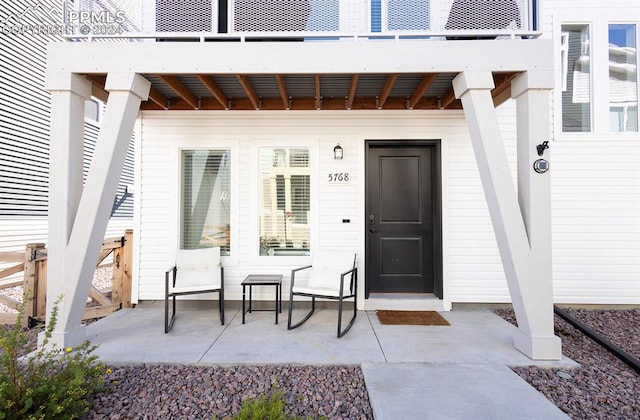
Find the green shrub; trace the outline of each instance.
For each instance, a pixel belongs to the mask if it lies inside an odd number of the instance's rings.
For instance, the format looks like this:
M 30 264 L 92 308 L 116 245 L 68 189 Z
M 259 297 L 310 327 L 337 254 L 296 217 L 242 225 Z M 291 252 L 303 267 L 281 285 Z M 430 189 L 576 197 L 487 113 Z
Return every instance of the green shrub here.
M 302 420 L 302 418 L 296 417 L 288 413 L 288 410 L 285 409 L 285 400 L 282 392 L 278 389 L 277 384 L 273 384 L 269 396 L 261 395 L 253 399 L 248 399 L 244 401 L 239 412 L 231 418 L 234 420 Z
M 0 350 L 2 351 L 0 363 L 0 419 L 46 419 L 57 418 L 70 419 L 79 418 L 90 410 L 91 396 L 104 390 L 104 378 L 107 371 L 96 355 L 92 354 L 96 347 L 87 342 L 75 348 L 58 349 L 55 345 L 48 348 L 57 319 L 60 296 L 54 305 L 49 322 L 44 331 L 43 345 L 30 355 L 21 358 L 28 341 L 28 333 L 21 328 L 20 321 L 24 313 L 24 304 L 21 305 L 15 325 L 9 329 L 0 329 Z

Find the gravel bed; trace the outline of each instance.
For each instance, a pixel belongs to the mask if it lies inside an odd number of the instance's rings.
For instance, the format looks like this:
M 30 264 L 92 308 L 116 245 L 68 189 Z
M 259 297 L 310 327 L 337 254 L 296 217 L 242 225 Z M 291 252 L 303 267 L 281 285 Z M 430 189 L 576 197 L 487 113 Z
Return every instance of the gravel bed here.
M 640 419 L 640 375 L 627 365 L 619 360 L 602 347 L 588 338 L 575 328 L 555 315 L 555 333 L 562 338 L 563 354 L 580 364 L 580 368 L 570 369 L 544 369 L 534 366 L 512 368 L 517 374 L 543 394 L 552 402 L 573 419 Z M 640 309 L 630 310 L 583 310 L 567 309 L 567 312 L 606 336 L 609 340 L 636 357 L 640 357 Z M 497 314 L 515 324 L 513 310 L 495 310 Z
M 289 365 L 241 366 L 226 367 L 158 365 L 149 366 L 113 367 L 107 378 L 109 390 L 97 396 L 93 408 L 85 419 L 98 419 L 213 418 L 227 418 L 238 412 L 243 401 L 269 392 L 274 383 L 283 393 L 288 411 L 295 416 L 316 418 L 321 415 L 331 419 L 373 419 L 361 368 L 354 366 L 311 366 Z M 563 354 L 579 363 L 580 367 L 573 369 L 545 369 L 533 366 L 511 368 L 573 419 L 640 419 L 640 375 L 556 315 L 555 320 L 555 333 L 562 338 Z M 640 358 L 640 309 L 628 310 L 602 310 L 566 309 L 570 314 L 586 323 L 632 355 Z M 501 309 L 493 311 L 508 321 L 516 324 L 512 309 Z M 37 333 L 35 329 L 29 334 L 34 338 Z M 35 346 L 35 338 L 30 342 Z
M 279 365 L 220 367 L 160 365 L 147 367 L 129 367 L 115 368 L 108 378 L 112 391 L 97 396 L 94 406 L 85 419 L 121 419 L 128 418 L 145 419 L 168 418 L 194 419 L 227 418 L 237 413 L 245 399 L 269 394 L 274 383 L 283 394 L 289 413 L 303 418 L 323 416 L 330 419 L 373 419 L 361 368 L 354 366 L 301 366 Z

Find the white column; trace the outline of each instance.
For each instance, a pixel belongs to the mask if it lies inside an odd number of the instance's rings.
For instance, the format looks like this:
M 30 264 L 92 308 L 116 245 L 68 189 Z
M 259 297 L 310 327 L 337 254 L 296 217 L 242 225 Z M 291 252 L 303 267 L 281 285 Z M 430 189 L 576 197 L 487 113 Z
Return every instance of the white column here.
M 91 96 L 91 83 L 81 76 L 70 73 L 47 73 L 45 86 L 51 93 L 51 114 L 49 189 L 48 232 L 47 316 L 49 319 L 54 304 L 58 296 L 67 294 L 65 278 L 68 279 L 68 267 L 65 263 L 68 243 L 74 223 L 83 189 L 83 154 L 85 101 Z M 64 300 L 57 305 L 60 312 L 67 312 Z M 69 333 L 84 336 L 83 330 Z
M 530 317 L 537 313 L 535 301 L 530 294 L 534 284 L 534 277 L 531 251 L 528 238 L 510 170 L 490 90 L 494 87 L 491 72 L 463 72 L 454 79 L 453 84 L 456 97 L 461 99 L 468 125 L 471 139 L 502 262 L 519 328 L 517 342 L 521 342 L 520 335 L 533 340 Z M 527 352 L 521 345 L 520 350 L 525 350 L 525 354 L 534 359 L 558 359 L 562 355 Z
M 66 247 L 64 261 L 55 261 L 65 265 L 65 279 L 54 279 L 54 286 L 48 287 L 48 295 L 55 296 L 62 291 L 64 296 L 51 342 L 60 347 L 75 346 L 81 343 L 86 336 L 81 324 L 82 316 L 93 276 L 95 266 L 107 226 L 120 175 L 126 156 L 126 152 L 141 101 L 147 99 L 151 84 L 140 75 L 133 73 L 110 73 L 107 77 L 105 89 L 110 91 L 94 155 Z
M 518 197 L 531 252 L 531 264 L 532 282 L 523 286 L 525 299 L 531 300 L 527 307 L 528 333 L 521 332 L 515 339 L 516 348 L 535 359 L 560 359 L 562 355 L 560 339 L 554 335 L 551 218 L 551 172 L 537 173 L 533 168 L 534 161 L 543 158 L 550 162 L 550 149 L 545 150 L 539 157 L 536 146 L 550 140 L 550 124 L 549 115 L 550 91 L 553 87 L 553 71 L 527 71 L 517 76 L 511 84 L 512 96 L 517 102 L 517 135 Z

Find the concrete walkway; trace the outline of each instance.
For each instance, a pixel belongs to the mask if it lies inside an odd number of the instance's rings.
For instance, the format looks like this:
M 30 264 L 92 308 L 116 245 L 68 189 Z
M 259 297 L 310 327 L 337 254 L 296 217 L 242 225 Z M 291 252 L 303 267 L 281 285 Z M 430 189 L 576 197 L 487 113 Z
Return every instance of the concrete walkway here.
M 397 326 L 381 325 L 374 312 L 360 312 L 352 329 L 344 338 L 336 339 L 336 310 L 319 310 L 303 327 L 290 331 L 286 327 L 286 311 L 281 314 L 279 324 L 275 325 L 273 312 L 254 312 L 247 315 L 243 326 L 241 310 L 226 310 L 226 326 L 219 325 L 216 302 L 185 303 L 178 311 L 174 327 L 170 334 L 163 333 L 163 302 L 144 302 L 134 309 L 121 310 L 87 327 L 87 335 L 92 344 L 98 344 L 97 355 L 106 363 L 112 365 L 145 364 L 191 364 L 214 365 L 259 364 L 354 364 L 362 367 L 374 415 L 377 420 L 440 419 L 567 419 L 566 415 L 537 391 L 511 371 L 507 366 L 525 366 L 530 365 L 574 367 L 575 363 L 568 359 L 557 362 L 534 362 L 513 347 L 512 336 L 516 328 L 489 311 L 454 311 L 442 313 L 452 326 Z

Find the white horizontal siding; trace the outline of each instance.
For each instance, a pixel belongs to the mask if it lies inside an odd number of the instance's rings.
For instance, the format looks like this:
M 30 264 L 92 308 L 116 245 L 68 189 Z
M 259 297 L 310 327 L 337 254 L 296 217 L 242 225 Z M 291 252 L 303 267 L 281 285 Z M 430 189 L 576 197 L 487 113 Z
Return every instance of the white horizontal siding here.
M 554 280 L 556 301 L 582 303 L 640 303 L 640 135 L 636 141 L 616 141 L 613 137 L 596 142 L 557 141 L 552 144 L 553 168 L 552 210 L 554 225 L 553 237 L 554 255 Z
M 43 217 L 8 217 L 6 218 L 0 218 L 0 252 L 23 251 L 28 243 L 48 243 L 48 225 L 47 218 Z M 124 236 L 125 230 L 134 228 L 132 219 L 119 219 L 114 218 L 109 221 L 105 235 L 105 238 Z
M 460 236 L 452 232 L 450 249 L 459 248 L 482 254 L 490 248 L 495 258 L 488 268 L 483 267 L 481 275 L 469 274 L 475 270 L 463 260 L 444 269 L 451 272 L 452 291 L 476 286 L 478 281 L 492 281 L 492 285 L 483 290 L 491 296 L 483 299 L 499 300 L 508 295 L 497 252 L 475 166 L 475 162 L 466 135 L 466 129 L 461 112 L 416 113 L 410 117 L 394 113 L 333 113 L 326 118 L 315 113 L 297 113 L 295 117 L 282 117 L 283 113 L 238 113 L 224 119 L 217 113 L 201 113 L 174 114 L 144 113 L 142 126 L 141 173 L 139 292 L 140 299 L 159 299 L 162 295 L 162 278 L 177 245 L 177 202 L 178 174 L 177 151 L 179 147 L 220 147 L 237 140 L 239 175 L 234 193 L 238 195 L 236 211 L 240 220 L 232 238 L 232 256 L 223 259 L 229 299 L 241 299 L 240 281 L 251 272 L 268 272 L 283 273 L 287 282 L 290 270 L 307 260 L 302 258 L 265 261 L 256 258 L 257 242 L 255 236 L 255 193 L 252 189 L 256 175 L 256 147 L 278 145 L 281 138 L 299 138 L 302 145 L 311 143 L 317 152 L 316 160 L 317 168 L 312 168 L 315 179 L 313 218 L 312 246 L 355 249 L 360 253 L 361 279 L 364 279 L 364 203 L 364 141 L 370 139 L 443 139 L 443 148 L 451 147 L 466 151 L 467 156 L 461 159 L 458 153 L 448 154 L 459 161 L 460 170 L 447 161 L 444 166 L 453 166 L 442 178 L 461 178 L 459 191 L 449 191 L 446 207 L 452 208 L 453 218 L 462 228 Z M 348 185 L 332 186 L 325 182 L 326 174 L 334 171 L 351 173 L 351 181 Z M 473 214 L 479 208 L 482 231 L 482 237 L 476 237 L 477 226 L 474 222 L 469 229 L 464 229 L 466 218 Z M 338 141 L 343 148 L 345 157 L 343 161 L 333 160 L 333 148 Z M 471 178 L 471 185 L 466 185 L 463 180 Z
M 36 243 L 48 244 L 48 223 L 46 217 L 10 217 L 6 218 L 0 218 L 0 252 L 5 252 L 24 251 L 27 244 Z M 133 219 L 118 219 L 112 218 L 109 223 L 105 234 L 105 238 L 124 236 L 125 230 L 133 228 Z M 11 279 L 21 278 L 24 274 L 20 272 L 8 278 Z M 0 263 L 0 270 L 15 265 Z

